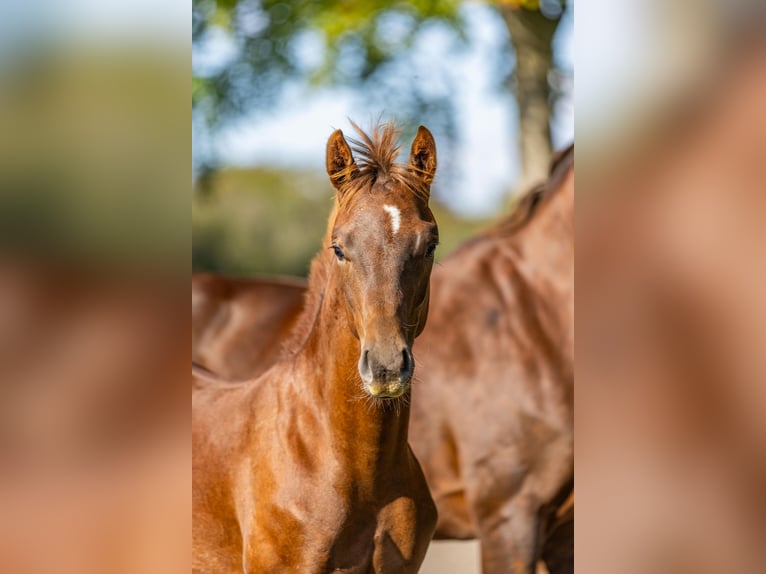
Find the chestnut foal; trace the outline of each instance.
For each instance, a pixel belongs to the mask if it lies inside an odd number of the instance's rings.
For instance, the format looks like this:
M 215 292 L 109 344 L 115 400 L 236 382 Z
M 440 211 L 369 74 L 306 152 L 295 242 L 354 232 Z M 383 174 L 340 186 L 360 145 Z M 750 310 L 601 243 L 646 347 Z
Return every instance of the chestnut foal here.
M 337 194 L 322 252 L 313 260 L 305 309 L 292 336 L 292 354 L 256 379 L 235 385 L 204 378 L 195 382 L 192 397 L 193 491 L 192 563 L 194 572 L 417 573 L 435 528 L 436 510 L 421 470 L 408 445 L 410 379 L 413 373 L 412 343 L 425 326 L 429 299 L 429 279 L 439 231 L 427 203 L 436 166 L 435 144 L 429 131 L 421 126 L 412 145 L 409 165 L 396 164 L 396 130 L 389 125 L 375 128 L 369 137 L 356 127 L 362 141 L 353 141 L 356 159 L 339 129 L 328 139 L 327 170 Z

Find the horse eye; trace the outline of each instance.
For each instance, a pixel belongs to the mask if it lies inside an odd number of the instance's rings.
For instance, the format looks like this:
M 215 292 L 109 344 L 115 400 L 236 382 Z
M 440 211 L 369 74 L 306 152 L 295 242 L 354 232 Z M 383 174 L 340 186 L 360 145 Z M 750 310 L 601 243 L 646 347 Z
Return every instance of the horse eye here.
M 433 243 L 429 245 L 425 254 L 425 257 L 430 259 L 434 257 L 435 252 L 437 245 L 437 243 Z
M 335 254 L 339 261 L 343 261 L 345 258 L 343 251 L 337 246 L 333 245 L 332 248 L 333 249 Z

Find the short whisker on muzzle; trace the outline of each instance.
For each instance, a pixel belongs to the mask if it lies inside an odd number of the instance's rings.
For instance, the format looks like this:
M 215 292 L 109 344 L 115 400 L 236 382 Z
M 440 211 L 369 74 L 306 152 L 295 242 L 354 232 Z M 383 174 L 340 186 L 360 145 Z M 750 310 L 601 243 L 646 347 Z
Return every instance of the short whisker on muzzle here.
M 385 412 L 393 410 L 398 417 L 401 413 L 402 408 L 409 406 L 410 402 L 408 392 L 396 398 L 388 398 L 374 397 L 365 392 L 362 388 L 360 393 L 348 397 L 347 401 L 351 403 L 362 402 L 369 413 L 373 412 L 377 409 L 381 409 Z
M 373 413 L 378 406 L 376 402 L 380 399 L 376 399 L 367 393 L 364 388 L 364 383 L 360 382 L 358 386 L 349 385 L 353 388 L 358 388 L 358 393 L 351 394 L 347 399 L 347 402 L 354 403 L 363 402 L 368 413 Z

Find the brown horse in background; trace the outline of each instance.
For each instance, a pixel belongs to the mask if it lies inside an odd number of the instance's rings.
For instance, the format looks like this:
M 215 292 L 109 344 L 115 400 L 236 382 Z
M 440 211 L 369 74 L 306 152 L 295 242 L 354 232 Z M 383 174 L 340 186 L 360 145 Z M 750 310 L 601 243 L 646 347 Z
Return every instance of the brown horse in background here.
M 432 278 L 431 320 L 415 351 L 425 368 L 414 392 L 411 441 L 425 472 L 440 515 L 436 538 L 479 538 L 484 573 L 534 572 L 550 519 L 573 488 L 574 296 L 574 147 L 556 160 L 548 181 L 525 196 L 516 210 L 487 232 L 463 245 L 436 268 Z M 548 564 L 555 571 L 573 571 L 572 561 L 562 561 L 560 543 L 555 564 Z
M 280 358 L 284 350 L 284 344 L 300 316 L 307 285 L 305 280 L 287 277 L 225 277 L 207 273 L 195 273 L 192 277 L 192 362 L 210 367 L 216 372 L 235 379 L 255 378 Z
M 437 514 L 423 474 L 407 443 L 409 415 L 410 382 L 414 368 L 410 346 L 425 326 L 429 301 L 429 280 L 438 234 L 428 203 L 430 186 L 436 167 L 435 145 L 430 132 L 421 126 L 413 143 L 408 166 L 394 163 L 398 150 L 392 125 L 374 129 L 371 138 L 357 129 L 363 141 L 355 142 L 356 159 L 339 129 L 330 138 L 327 149 L 327 171 L 338 192 L 322 250 L 312 264 L 307 303 L 291 342 L 293 354 L 254 380 L 236 386 L 209 380 L 197 380 L 192 402 L 193 474 L 193 570 L 197 572 L 360 572 L 413 573 L 418 571 L 433 533 Z
M 548 182 L 524 196 L 516 210 L 489 231 L 463 245 L 434 270 L 432 278 L 431 318 L 417 347 L 418 360 L 428 367 L 418 376 L 410 439 L 423 467 L 440 511 L 436 538 L 481 539 L 484 572 L 531 572 L 539 552 L 552 573 L 573 571 L 573 529 L 574 513 L 572 493 L 573 469 L 572 443 L 573 351 L 573 258 L 574 150 L 572 146 L 556 159 Z M 232 347 L 220 347 L 210 368 L 228 376 L 236 376 L 229 365 L 247 365 L 254 373 L 269 366 L 258 362 L 264 350 L 245 345 L 241 355 Z M 251 322 L 264 325 L 265 302 L 247 309 Z M 296 300 L 292 293 L 273 290 L 275 309 Z M 258 279 L 254 292 L 265 293 L 267 282 Z M 282 324 L 268 326 L 281 333 Z

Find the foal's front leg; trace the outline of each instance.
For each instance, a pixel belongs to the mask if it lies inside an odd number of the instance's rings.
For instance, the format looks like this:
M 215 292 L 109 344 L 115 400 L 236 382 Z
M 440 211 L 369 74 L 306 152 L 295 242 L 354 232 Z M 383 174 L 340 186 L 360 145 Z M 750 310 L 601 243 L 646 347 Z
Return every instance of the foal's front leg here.
M 416 574 L 422 563 L 434 532 L 437 518 L 436 509 L 419 468 L 414 466 L 416 480 L 412 481 L 415 486 L 409 494 L 396 497 L 379 511 L 377 518 L 377 525 L 374 537 L 373 570 L 376 574 Z M 409 465 L 416 464 L 412 458 Z

